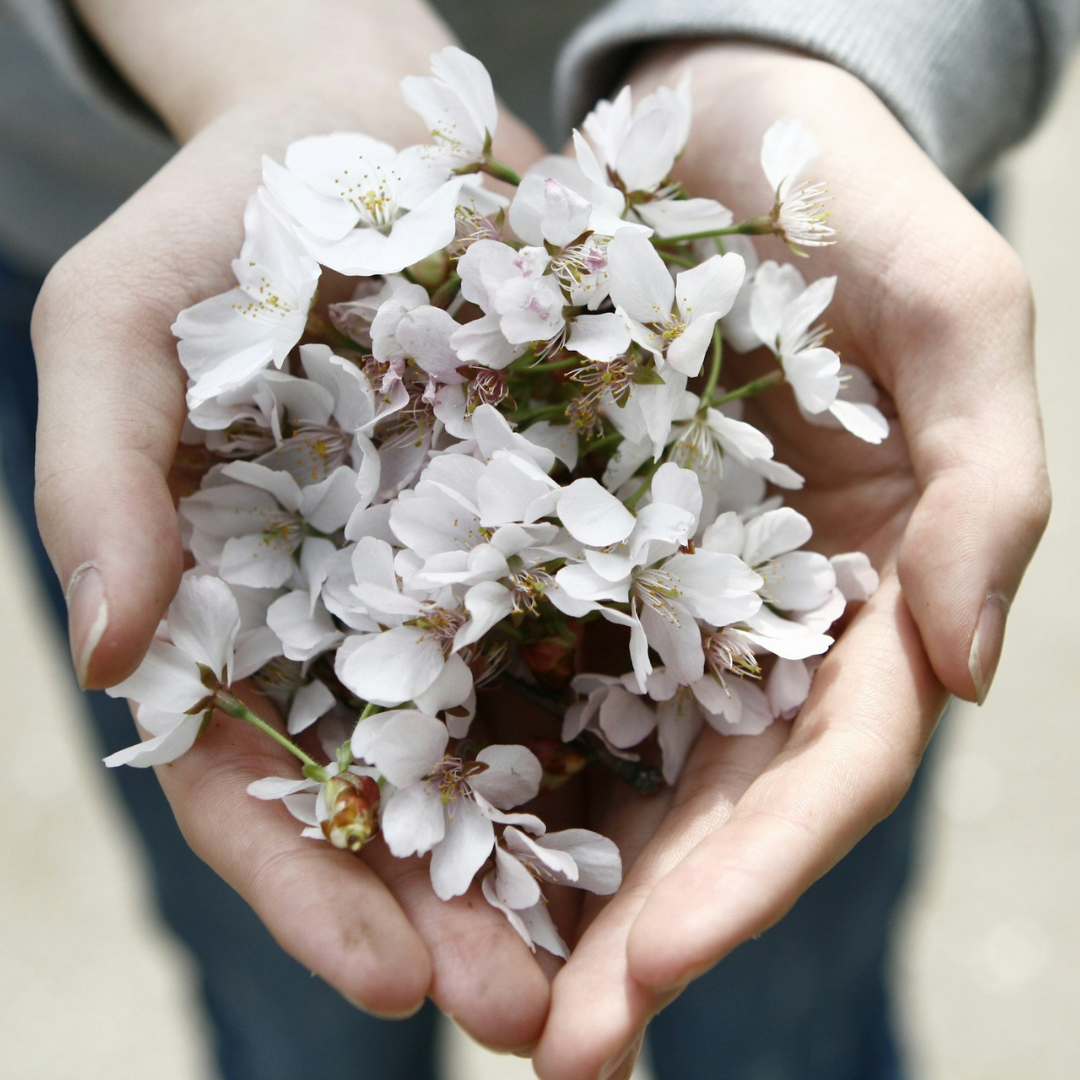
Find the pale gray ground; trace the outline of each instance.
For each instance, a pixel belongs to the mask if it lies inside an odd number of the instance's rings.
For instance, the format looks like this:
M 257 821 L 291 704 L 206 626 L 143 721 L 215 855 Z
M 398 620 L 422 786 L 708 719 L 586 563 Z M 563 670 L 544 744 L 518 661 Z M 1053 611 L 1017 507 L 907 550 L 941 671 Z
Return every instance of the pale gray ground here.
M 1080 655 L 1073 603 L 1080 589 L 1076 558 L 1080 545 L 1080 385 L 1075 314 L 1080 301 L 1079 245 L 1071 233 L 1080 165 L 1080 73 L 1077 68 L 1051 121 L 1009 167 L 1008 233 L 1029 266 L 1039 304 L 1039 365 L 1056 505 L 1049 531 L 1013 611 L 1001 670 L 987 707 L 956 709 L 938 762 L 922 871 L 905 923 L 897 974 L 918 1080 L 1068 1080 L 1076 1076 L 1080 1047 L 1074 1020 L 1080 1009 L 1080 927 L 1075 908 L 1080 889 L 1080 808 L 1075 777 L 1080 765 L 1080 730 L 1074 728 L 1080 685 Z M 78 701 L 67 688 L 65 650 L 49 635 L 6 518 L 0 517 L 0 963 L 0 1073 L 15 1080 L 206 1080 L 213 1074 L 200 1038 L 200 1019 L 185 961 L 151 914 L 129 831 L 105 791 L 102 772 L 84 739 Z M 454 1080 L 514 1080 L 532 1075 L 527 1062 L 485 1055 L 454 1034 L 447 1043 L 448 1077 Z

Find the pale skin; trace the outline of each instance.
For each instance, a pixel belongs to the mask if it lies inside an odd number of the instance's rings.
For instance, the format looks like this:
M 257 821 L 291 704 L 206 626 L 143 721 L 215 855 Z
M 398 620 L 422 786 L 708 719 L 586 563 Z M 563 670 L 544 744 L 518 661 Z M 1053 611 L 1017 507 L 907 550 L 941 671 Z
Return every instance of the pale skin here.
M 839 273 L 830 344 L 870 373 L 896 404 L 892 437 L 879 449 L 800 422 L 786 389 L 753 402 L 754 419 L 775 439 L 778 457 L 806 475 L 808 493 L 791 501 L 813 521 L 819 551 L 866 550 L 882 574 L 882 585 L 832 650 L 798 719 L 750 740 L 703 735 L 677 788 L 645 800 L 616 783 L 594 783 L 588 805 L 552 806 L 549 812 L 598 829 L 619 842 L 628 869 L 623 888 L 613 898 L 559 901 L 563 931 L 576 948 L 566 967 L 537 962 L 477 890 L 446 905 L 430 891 L 425 862 L 392 860 L 376 847 L 362 860 L 301 839 L 289 814 L 245 795 L 249 780 L 285 773 L 287 756 L 257 733 L 219 715 L 193 751 L 158 773 L 190 845 L 246 898 L 286 949 L 364 1009 L 407 1016 L 429 995 L 473 1036 L 495 1048 L 530 1052 L 544 1080 L 629 1076 L 645 1023 L 691 979 L 782 916 L 804 890 L 893 807 L 907 789 L 949 691 L 971 701 L 985 696 L 1000 651 L 1005 612 L 1046 522 L 1050 503 L 1032 365 L 1032 307 L 1016 256 L 942 177 L 867 87 L 828 64 L 767 47 L 711 42 L 656 49 L 630 77 L 638 89 L 675 81 L 688 63 L 694 69 L 695 126 L 679 174 L 693 194 L 717 196 L 742 217 L 760 213 L 769 196 L 756 164 L 762 132 L 777 118 L 798 115 L 824 147 L 814 178 L 828 179 L 840 243 L 799 266 L 810 278 Z M 184 381 L 168 326 L 181 308 L 230 286 L 228 266 L 240 243 L 240 209 L 259 176 L 259 159 L 302 135 L 352 127 L 402 145 L 424 138 L 419 120 L 399 103 L 399 77 L 426 71 L 428 54 L 452 39 L 421 4 L 248 2 L 141 5 L 123 0 L 84 0 L 78 5 L 91 33 L 186 146 L 158 176 L 58 264 L 43 290 L 33 324 L 41 381 L 38 500 L 42 531 L 62 582 L 89 561 L 71 600 L 72 650 L 85 685 L 110 686 L 135 668 L 178 583 L 182 556 L 167 478 L 182 420 Z M 542 151 L 527 130 L 504 115 L 494 152 L 520 170 Z M 779 241 L 765 240 L 762 257 L 786 258 Z M 102 597 L 108 621 L 95 643 Z

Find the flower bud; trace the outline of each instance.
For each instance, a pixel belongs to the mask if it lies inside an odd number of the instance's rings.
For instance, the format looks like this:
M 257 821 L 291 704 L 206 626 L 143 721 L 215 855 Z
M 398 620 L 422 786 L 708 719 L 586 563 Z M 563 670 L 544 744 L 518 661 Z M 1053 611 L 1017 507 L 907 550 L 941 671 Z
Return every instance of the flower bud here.
M 540 738 L 525 741 L 524 745 L 536 756 L 542 768 L 541 790 L 556 790 L 564 784 L 572 777 L 583 770 L 589 762 L 589 758 L 580 748 L 553 738 Z
M 566 685 L 575 673 L 575 658 L 583 637 L 583 628 L 581 624 L 572 620 L 567 622 L 565 628 L 538 641 L 522 645 L 520 649 L 520 656 L 542 685 L 559 689 Z
M 369 777 L 345 773 L 329 780 L 324 787 L 324 799 L 329 816 L 321 824 L 322 831 L 331 844 L 340 849 L 358 852 L 377 830 L 377 815 L 380 798 L 380 791 L 377 783 Z

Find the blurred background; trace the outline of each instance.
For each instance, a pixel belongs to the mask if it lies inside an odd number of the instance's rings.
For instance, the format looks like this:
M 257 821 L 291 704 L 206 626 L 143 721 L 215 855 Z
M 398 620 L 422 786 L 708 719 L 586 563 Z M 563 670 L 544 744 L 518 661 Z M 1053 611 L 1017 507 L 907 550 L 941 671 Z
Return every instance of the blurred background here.
M 917 879 L 899 928 L 894 971 L 914 1080 L 1073 1080 L 1080 1072 L 1080 916 L 1080 798 L 1075 778 L 1080 767 L 1080 655 L 1070 598 L 1080 592 L 1080 425 L 1072 412 L 1080 402 L 1080 262 L 1070 233 L 1080 167 L 1080 69 L 1074 69 L 1055 110 L 1036 138 L 1005 165 L 1000 224 L 1029 267 L 1038 303 L 1039 375 L 1055 500 L 1051 525 L 1014 607 L 1000 670 L 987 705 L 956 707 L 938 736 Z M 151 910 L 140 861 L 86 733 L 63 642 L 55 638 L 17 536 L 0 504 L 0 971 L 0 1075 L 19 1080 L 210 1080 L 214 1075 L 188 964 Z M 533 1075 L 527 1062 L 486 1054 L 449 1029 L 444 1035 L 445 1080 L 515 1080 Z

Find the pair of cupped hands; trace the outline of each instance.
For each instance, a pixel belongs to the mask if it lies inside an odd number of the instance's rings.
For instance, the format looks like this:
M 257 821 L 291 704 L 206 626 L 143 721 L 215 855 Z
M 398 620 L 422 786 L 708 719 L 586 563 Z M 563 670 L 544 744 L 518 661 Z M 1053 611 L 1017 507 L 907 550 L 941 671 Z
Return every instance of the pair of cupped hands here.
M 249 781 L 293 772 L 294 761 L 257 732 L 219 715 L 189 753 L 157 773 L 192 848 L 243 895 L 286 950 L 362 1008 L 382 1016 L 407 1016 L 428 996 L 475 1038 L 494 1049 L 529 1053 L 544 1080 L 630 1076 L 646 1023 L 698 975 L 782 917 L 804 891 L 894 807 L 907 789 L 949 693 L 982 701 L 997 665 L 1008 608 L 1047 519 L 1050 502 L 1032 365 L 1032 302 L 1017 257 L 930 162 L 870 89 L 830 64 L 768 47 L 712 42 L 661 48 L 645 56 L 631 80 L 639 94 L 693 70 L 694 125 L 677 174 L 692 195 L 718 197 L 739 219 L 764 212 L 772 200 L 757 164 L 762 134 L 775 119 L 797 115 L 818 138 L 823 151 L 811 178 L 828 181 L 839 242 L 799 266 L 810 279 L 838 273 L 830 345 L 880 386 L 893 431 L 881 447 L 802 421 L 786 388 L 751 401 L 747 416 L 773 438 L 777 458 L 806 476 L 806 489 L 788 500 L 814 524 L 814 550 L 865 550 L 881 574 L 881 587 L 854 617 L 819 669 L 811 694 L 794 723 L 777 722 L 761 736 L 723 738 L 706 727 L 677 786 L 645 798 L 605 775 L 592 775 L 577 801 L 542 795 L 551 828 L 585 825 L 615 839 L 625 860 L 623 886 L 613 897 L 558 896 L 552 909 L 574 953 L 565 965 L 532 954 L 478 888 L 446 904 L 431 891 L 426 860 L 396 860 L 375 840 L 360 858 L 305 839 L 286 809 L 249 798 Z M 41 387 L 38 502 L 42 533 L 69 596 L 73 656 L 84 686 L 112 686 L 136 667 L 180 581 L 182 554 L 169 476 L 183 419 L 185 383 L 169 328 L 180 309 L 231 286 L 244 202 L 259 180 L 261 154 L 277 156 L 298 136 L 352 128 L 404 145 L 424 139 L 414 116 L 387 96 L 344 114 L 314 96 L 267 91 L 234 101 L 179 133 L 186 144 L 157 176 L 56 266 L 43 289 L 33 324 Z M 493 152 L 522 172 L 544 152 L 530 131 L 504 113 Z M 755 361 L 729 356 L 724 381 L 737 386 Z M 778 239 L 763 238 L 762 258 L 791 258 Z

